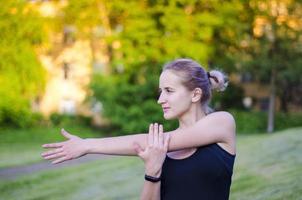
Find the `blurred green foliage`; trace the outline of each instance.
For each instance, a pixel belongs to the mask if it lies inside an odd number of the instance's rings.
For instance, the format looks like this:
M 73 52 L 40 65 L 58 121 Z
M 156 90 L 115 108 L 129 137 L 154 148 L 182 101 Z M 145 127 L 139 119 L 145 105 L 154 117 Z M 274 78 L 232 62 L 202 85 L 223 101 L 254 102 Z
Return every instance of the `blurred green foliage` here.
M 94 96 L 103 103 L 103 116 L 110 119 L 110 122 L 112 127 L 113 134 L 144 132 L 148 131 L 149 124 L 156 122 L 163 124 L 166 131 L 177 127 L 176 121 L 168 122 L 164 121 L 161 107 L 157 104 L 158 90 L 158 77 L 152 76 L 145 77 L 144 83 L 138 83 L 137 80 L 130 80 L 132 77 L 110 76 L 110 78 L 100 75 L 96 75 L 92 84 L 92 88 L 94 91 Z
M 72 40 L 84 39 L 90 42 L 92 57 L 92 65 L 98 64 L 97 55 L 100 51 L 108 56 L 108 63 L 102 63 L 102 67 L 107 70 L 96 70 L 91 86 L 94 95 L 103 105 L 103 113 L 111 122 L 113 129 L 120 129 L 124 132 L 145 131 L 149 123 L 157 121 L 164 124 L 168 130 L 177 127 L 177 122 L 164 122 L 160 107 L 156 104 L 158 79 L 163 63 L 181 57 L 189 57 L 202 64 L 206 70 L 217 67 L 223 69 L 227 73 L 234 73 L 248 72 L 254 74 L 254 80 L 266 85 L 272 74 L 272 70 L 276 70 L 276 85 L 278 89 L 277 94 L 282 102 L 282 109 L 286 112 L 286 104 L 291 101 L 300 102 L 301 98 L 296 95 L 301 89 L 301 37 L 301 28 L 295 25 L 301 17 L 301 3 L 297 1 L 282 1 L 275 8 L 272 1 L 241 0 L 227 1 L 210 0 L 205 2 L 193 0 L 178 0 L 162 1 L 154 0 L 142 1 L 138 0 L 126 1 L 116 0 L 108 1 L 90 0 L 69 0 L 65 6 L 58 6 L 58 12 L 54 17 L 46 18 L 37 13 L 37 7 L 30 5 L 42 5 L 44 2 L 30 2 L 23 0 L 17 1 L 9 0 L 0 7 L 0 46 L 0 96 L 0 125 L 9 124 L 20 127 L 29 126 L 40 120 L 38 116 L 32 113 L 30 104 L 39 98 L 45 86 L 46 75 L 37 58 L 35 48 L 39 45 L 47 43 L 49 34 L 61 34 L 69 28 L 75 31 L 70 32 Z M 244 94 L 241 86 L 231 84 L 225 93 L 215 93 L 212 103 L 213 107 L 219 109 L 243 109 L 242 98 Z M 71 118 L 54 114 L 51 118 L 52 123 L 59 124 Z M 261 25 L 262 34 L 254 34 L 257 23 Z M 47 47 L 50 52 L 55 51 L 54 43 Z M 280 7 L 288 11 L 285 16 L 282 10 L 271 10 Z M 59 1 L 53 1 L 53 5 L 60 5 Z
M 222 92 L 213 92 L 212 99 L 210 103 L 211 107 L 215 108 L 216 110 L 235 109 L 239 110 L 243 110 L 246 108 L 244 108 L 242 100 L 244 96 L 244 92 L 243 88 L 239 85 L 236 85 L 232 83 L 231 82 L 228 86 L 226 91 Z
M 52 126 L 57 127 L 55 126 L 61 127 L 72 126 L 75 124 L 77 124 L 79 126 L 87 127 L 91 126 L 91 117 L 87 116 L 79 115 L 70 115 L 66 114 L 52 113 L 49 117 L 49 121 Z
M 235 52 L 242 62 L 242 70 L 253 74 L 254 80 L 262 84 L 270 84 L 270 88 L 275 87 L 276 91 L 270 89 L 279 99 L 281 103 L 281 111 L 288 112 L 288 103 L 291 102 L 302 105 L 302 98 L 295 97 L 297 93 L 301 93 L 302 89 L 302 80 L 301 76 L 302 70 L 302 59 L 301 61 L 302 51 L 301 45 L 302 41 L 301 36 L 302 32 L 301 23 L 302 14 L 301 9 L 301 1 L 278 1 L 278 4 L 271 1 L 265 1 L 251 0 L 246 3 L 242 3 L 245 7 L 245 14 L 243 18 L 239 18 L 238 22 L 245 25 L 240 37 L 241 41 L 239 44 L 240 51 Z
M 250 61 L 254 61 L 259 64 L 253 68 L 260 74 L 265 73 L 266 68 L 261 66 L 261 62 L 255 60 L 262 58 L 258 54 L 261 50 L 266 56 L 269 50 L 264 48 L 254 49 L 254 53 L 249 50 L 255 42 L 261 44 L 261 39 L 253 36 L 253 29 L 254 23 L 260 11 L 257 3 L 251 4 L 247 1 L 207 1 L 207 3 L 187 0 L 188 1 L 168 1 L 164 2 L 158 1 L 134 1 L 128 2 L 114 1 L 102 4 L 107 8 L 109 26 L 106 26 L 110 33 L 106 35 L 110 50 L 111 76 L 95 76 L 92 87 L 95 97 L 103 103 L 103 113 L 112 123 L 126 133 L 146 130 L 149 123 L 156 121 L 163 123 L 160 110 L 156 103 L 157 78 L 164 63 L 179 57 L 187 57 L 192 58 L 203 64 L 206 69 L 220 67 L 228 73 L 249 71 Z M 212 105 L 218 109 L 243 109 L 242 101 L 244 92 L 240 85 L 231 84 L 226 92 L 214 94 Z M 250 125 L 249 130 L 262 131 L 265 126 L 265 114 L 259 114 L 259 120 L 255 119 L 254 128 Z M 242 119 L 238 130 L 243 131 L 247 130 Z M 286 39 L 290 35 L 282 35 L 284 41 L 291 42 L 298 38 Z M 291 50 L 296 53 L 294 63 L 300 57 L 297 49 Z M 114 41 L 119 41 L 121 48 L 114 46 Z M 248 44 L 248 49 L 242 46 L 244 42 Z M 262 61 L 266 59 L 269 63 L 270 57 L 264 57 Z M 282 52 L 277 56 L 282 60 Z M 177 126 L 173 123 L 168 128 Z M 291 73 L 297 72 L 295 67 Z M 241 116 L 245 120 L 245 112 Z M 291 64 L 291 59 L 285 61 Z M 276 22 L 273 20 L 267 24 Z M 287 71 L 293 69 L 288 67 Z M 300 33 L 296 30 L 295 34 Z M 284 49 L 289 48 L 285 45 Z M 279 66 L 270 66 L 274 68 Z
M 0 6 L 0 57 L 0 97 L 0 126 L 8 124 L 23 127 L 34 124 L 34 115 L 31 110 L 30 103 L 39 94 L 43 91 L 45 81 L 45 72 L 38 60 L 34 48 L 34 46 L 42 42 L 43 38 L 43 28 L 41 18 L 34 12 L 26 7 L 27 2 L 23 1 L 15 1 L 9 0 Z
M 265 112 L 253 111 L 249 111 L 249 112 L 241 110 L 230 110 L 229 112 L 233 115 L 236 121 L 236 129 L 238 134 L 254 133 L 265 132 L 266 130 L 267 116 Z M 276 130 L 283 130 L 292 127 L 301 127 L 302 125 L 302 113 L 289 113 L 277 112 L 275 118 Z

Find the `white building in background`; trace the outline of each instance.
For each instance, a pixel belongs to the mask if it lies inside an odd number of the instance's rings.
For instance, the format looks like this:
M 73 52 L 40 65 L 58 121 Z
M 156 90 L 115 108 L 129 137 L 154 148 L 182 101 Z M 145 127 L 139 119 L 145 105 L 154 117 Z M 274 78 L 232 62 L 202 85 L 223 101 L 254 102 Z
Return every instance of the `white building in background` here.
M 46 86 L 44 95 L 41 99 L 40 104 L 40 110 L 43 114 L 48 115 L 54 112 L 73 114 L 84 112 L 82 105 L 88 93 L 88 86 L 90 82 L 92 70 L 91 63 L 91 54 L 88 42 L 82 41 L 76 41 L 71 45 L 67 46 L 60 52 L 58 56 L 50 55 L 40 55 L 40 59 L 43 65 L 46 69 L 48 73 Z
M 48 47 L 42 47 L 37 50 L 38 56 L 47 73 L 45 91 L 33 104 L 33 109 L 47 116 L 53 113 L 69 114 L 72 115 L 79 114 L 89 116 L 93 116 L 94 122 L 97 124 L 103 123 L 100 117 L 101 107 L 101 103 L 96 101 L 92 104 L 84 101 L 90 93 L 89 86 L 92 76 L 92 72 L 97 70 L 92 67 L 96 64 L 103 66 L 108 62 L 107 56 L 103 54 L 101 49 L 95 50 L 92 52 L 90 41 L 81 39 L 76 40 L 74 36 L 76 32 L 76 28 L 72 26 L 65 26 L 61 33 L 51 33 L 50 36 L 51 49 Z M 67 5 L 67 0 L 62 0 L 60 1 L 34 1 L 30 2 L 30 6 L 35 6 L 35 9 L 39 11 L 42 16 L 51 18 L 56 16 L 63 7 Z M 92 62 L 93 58 L 97 63 Z

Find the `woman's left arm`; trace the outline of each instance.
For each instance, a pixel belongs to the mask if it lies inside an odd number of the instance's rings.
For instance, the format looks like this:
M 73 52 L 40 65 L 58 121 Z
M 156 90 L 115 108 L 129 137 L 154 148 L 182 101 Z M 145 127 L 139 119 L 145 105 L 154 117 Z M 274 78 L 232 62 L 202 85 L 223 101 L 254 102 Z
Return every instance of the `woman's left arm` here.
M 220 143 L 224 144 L 227 149 L 232 153 L 235 153 L 235 136 L 236 128 L 235 121 L 232 115 L 227 112 L 221 111 L 219 112 L 215 112 L 206 116 L 200 120 L 190 127 L 182 129 L 178 129 L 173 131 L 167 132 L 166 133 L 170 134 L 171 138 L 169 145 L 169 151 L 173 151 L 181 149 L 196 147 L 202 146 L 214 143 Z
M 167 152 L 169 143 L 169 135 L 163 133 L 163 126 L 156 123 L 153 125 L 152 123 L 149 127 L 148 142 L 144 150 L 139 144 L 135 144 L 134 148 L 140 158 L 144 161 L 145 167 L 145 175 L 151 176 L 151 181 L 147 179 L 144 183 L 143 189 L 141 193 L 141 200 L 160 200 L 160 191 L 161 183 L 160 179 L 162 171 L 162 166 L 166 157 Z M 154 181 L 153 177 L 154 178 L 159 180 Z

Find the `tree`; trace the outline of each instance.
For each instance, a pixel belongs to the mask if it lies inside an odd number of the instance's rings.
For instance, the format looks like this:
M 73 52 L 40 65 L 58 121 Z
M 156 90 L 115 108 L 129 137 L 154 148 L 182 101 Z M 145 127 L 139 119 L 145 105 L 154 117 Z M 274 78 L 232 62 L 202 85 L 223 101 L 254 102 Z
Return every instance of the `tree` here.
M 252 0 L 244 5 L 254 22 L 249 25 L 249 29 L 248 34 L 244 34 L 244 38 L 241 42 L 244 52 L 245 63 L 247 64 L 247 68 L 245 70 L 252 72 L 260 83 L 269 83 L 270 87 L 270 92 L 268 118 L 267 132 L 273 132 L 274 128 L 274 121 L 275 99 L 277 95 L 280 97 L 283 104 L 283 109 L 286 110 L 286 101 L 290 101 L 287 97 L 291 95 L 282 95 L 285 93 L 291 94 L 302 82 L 300 74 L 302 72 L 300 59 L 302 55 L 302 51 L 301 47 L 302 43 L 301 32 L 302 34 L 301 17 L 302 17 L 301 8 L 302 4 L 298 1 L 286 1 L 288 0 L 278 1 L 271 0 L 261 1 Z
M 0 86 L 0 124 L 11 123 L 18 126 L 23 126 L 30 122 L 30 102 L 34 100 L 43 90 L 45 79 L 45 73 L 37 58 L 35 51 L 35 47 L 43 41 L 43 26 L 42 20 L 25 1 L 8 1 L 0 7 L 0 38 L 2 38 L 0 41 Z
M 179 57 L 188 57 L 197 60 L 206 68 L 209 60 L 214 52 L 216 47 L 212 45 L 215 38 L 214 31 L 223 25 L 223 13 L 220 13 L 220 8 L 227 5 L 230 10 L 232 2 L 222 3 L 219 1 L 207 1 L 207 3 L 190 0 L 174 0 L 170 1 L 130 1 L 126 2 L 116 1 L 111 1 L 109 13 L 111 25 L 114 31 L 112 39 L 112 73 L 110 77 L 95 75 L 92 87 L 96 96 L 103 104 L 104 112 L 105 116 L 109 118 L 113 124 L 126 132 L 139 131 L 143 131 L 152 120 L 162 121 L 159 108 L 156 104 L 158 76 L 161 70 L 163 63 Z M 148 113 L 148 117 L 145 117 L 145 113 Z

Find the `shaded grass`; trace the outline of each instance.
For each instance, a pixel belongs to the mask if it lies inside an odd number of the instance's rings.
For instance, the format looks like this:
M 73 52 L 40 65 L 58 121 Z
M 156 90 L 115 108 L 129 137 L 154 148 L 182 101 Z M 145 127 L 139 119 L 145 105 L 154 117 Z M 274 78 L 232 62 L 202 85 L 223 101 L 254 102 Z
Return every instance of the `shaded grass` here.
M 97 161 L 87 164 L 82 164 L 78 166 L 38 173 L 33 175 L 27 176 L 14 181 L 6 182 L 0 181 L 0 188 L 1 198 L 6 199 L 22 199 L 26 200 L 33 199 L 68 199 L 72 200 L 83 199 L 137 199 L 143 180 L 143 165 L 138 158 L 132 157 L 118 157 L 114 158 L 110 158 Z
M 48 143 L 62 141 L 66 139 L 60 134 L 61 127 L 35 127 L 37 128 L 23 129 L 17 129 L 9 128 L 0 130 L 0 168 L 29 164 L 38 162 L 42 161 L 40 154 L 45 150 L 40 146 L 44 143 Z M 74 125 L 69 127 L 65 127 L 66 130 L 79 136 L 87 138 L 88 137 L 100 137 L 101 133 L 91 129 L 87 127 Z
M 115 200 L 121 199 L 125 200 L 130 199 L 138 199 L 143 182 L 143 164 L 138 158 L 132 157 L 114 157 L 75 166 L 42 172 L 30 175 L 11 181 L 0 180 L 0 199 L 27 199 L 51 199 L 84 200 L 88 199 Z M 237 153 L 231 190 L 230 200 L 252 200 L 263 199 L 274 200 L 283 199 L 292 200 L 301 199 L 302 193 L 302 128 L 295 128 L 272 134 L 238 135 Z M 41 139 L 37 139 L 38 143 Z
M 236 160 L 232 186 L 231 191 L 231 199 L 269 199 L 273 200 L 278 199 L 299 199 L 302 195 L 302 188 L 301 184 L 302 180 L 302 128 L 296 128 L 269 135 L 241 136 L 238 139 L 238 151 Z

